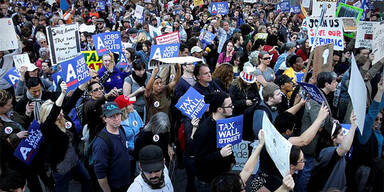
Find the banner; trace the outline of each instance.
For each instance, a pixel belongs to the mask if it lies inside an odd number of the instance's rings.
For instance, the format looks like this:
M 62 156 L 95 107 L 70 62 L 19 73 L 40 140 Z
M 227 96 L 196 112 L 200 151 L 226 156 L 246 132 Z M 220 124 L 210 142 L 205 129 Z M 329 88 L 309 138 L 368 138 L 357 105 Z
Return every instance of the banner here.
M 324 18 L 321 27 L 320 25 L 319 27 L 320 18 L 308 17 L 303 21 L 303 26 L 307 28 L 308 30 L 308 37 L 310 41 L 309 41 L 311 46 L 313 46 L 315 39 L 316 27 L 318 27 L 319 26 L 317 38 L 318 36 L 318 38 L 316 46 L 328 44 L 334 44 L 334 50 L 344 51 L 343 25 L 341 18 Z
M 20 72 L 14 67 L 12 68 L 7 72 L 3 78 L 4 79 L 10 84 L 14 86 L 15 87 L 16 87 L 20 77 Z
M 13 22 L 11 18 L 1 18 L 0 21 L 1 32 L 0 39 L 0 51 L 3 51 L 17 49 L 19 48 L 18 41 L 16 34 L 15 29 Z
M 234 145 L 241 142 L 242 140 L 243 119 L 243 115 L 233 117 L 219 120 L 216 121 L 216 126 L 217 144 L 217 148 L 221 148 L 226 146 L 226 145 L 230 144 Z
M 74 58 L 80 53 L 81 49 L 80 41 L 79 30 L 78 24 L 72 24 L 68 25 L 64 25 L 53 27 L 48 26 L 46 30 L 47 30 L 47 36 L 49 44 L 51 60 L 53 65 L 59 64 L 60 63 Z
M 158 36 L 155 37 L 155 44 L 159 45 L 166 44 L 180 43 L 179 31 L 175 31 L 175 32 L 170 33 Z
M 95 70 L 97 72 L 102 66 L 102 57 L 100 57 L 98 56 L 96 51 L 82 51 L 83 54 L 88 68 Z
M 92 36 L 92 37 L 97 53 L 98 56 L 101 56 L 110 52 L 121 52 L 122 48 L 121 39 L 121 35 L 119 31 L 116 31 L 112 32 L 104 33 L 93 35 Z
M 290 170 L 290 153 L 292 145 L 289 141 L 284 138 L 276 129 L 270 121 L 266 114 L 264 112 L 262 124 L 263 126 L 265 142 L 265 146 L 268 153 L 275 164 L 281 175 L 284 177 L 286 173 Z
M 156 45 L 152 45 L 151 48 L 150 56 L 149 58 L 150 60 L 155 59 L 167 58 L 178 57 L 179 55 L 180 44 L 178 43 L 176 44 L 170 44 Z
M 337 9 L 336 16 L 339 17 L 351 17 L 355 18 L 357 22 L 359 22 L 363 12 L 363 9 L 359 8 L 343 3 L 339 3 L 339 5 Z
M 277 12 L 277 13 L 282 12 L 289 12 L 290 10 L 290 2 L 288 1 L 283 1 L 281 2 L 277 4 L 276 4 L 275 8 Z
M 210 105 L 206 104 L 205 105 L 204 97 L 191 86 L 184 95 L 180 98 L 178 102 L 175 106 L 178 109 L 185 115 L 192 120 L 194 118 L 201 118 L 204 113 L 208 107 Z
M 384 21 L 383 21 L 374 26 L 373 39 L 372 48 L 372 52 L 374 55 L 374 59 L 371 64 L 375 64 L 383 58 L 384 58 Z
M 306 8 L 310 8 L 310 4 L 311 0 L 302 0 L 302 7 Z
M 365 47 L 366 48 L 372 49 L 373 39 L 374 28 L 377 23 L 378 25 L 378 22 L 360 21 L 357 25 L 357 30 L 356 37 L 355 48 Z
M 97 4 L 96 11 L 105 11 L 106 2 L 103 0 L 98 0 Z
M 241 171 L 244 167 L 244 166 L 248 159 L 250 155 L 248 146 L 250 142 L 248 141 L 244 141 L 243 139 L 243 141 L 237 144 L 233 145 L 233 147 L 232 148 L 236 163 L 235 164 L 232 168 L 233 171 Z
M 23 54 L 13 55 L 13 60 L 16 68 L 18 71 L 21 67 L 22 65 L 27 66 L 31 64 L 29 57 L 30 56 L 26 53 Z
M 337 5 L 337 0 L 313 0 L 312 9 L 312 17 L 318 17 L 321 15 L 321 11 L 323 6 L 327 6 L 326 12 L 325 12 L 324 16 L 329 17 L 334 17 L 336 13 Z
M 315 47 L 314 52 L 313 62 L 313 66 L 312 68 L 313 72 L 312 77 L 315 79 L 317 79 L 317 75 L 321 72 L 325 71 L 328 72 L 332 71 L 333 65 L 333 44 L 326 44 L 328 45 L 323 45 Z
M 203 46 L 203 48 L 207 47 L 207 46 L 212 44 L 213 41 L 216 36 L 216 35 L 204 29 L 203 28 L 200 32 L 200 34 L 199 38 Z
M 68 88 L 67 91 L 68 92 L 75 89 L 80 85 L 86 82 L 90 79 L 90 76 L 88 70 L 83 54 L 81 54 L 76 57 L 75 58 L 65 62 L 61 63 L 62 70 L 61 75 L 66 83 Z
M 326 100 L 323 96 L 323 95 L 319 89 L 314 85 L 306 83 L 300 82 L 297 83 L 305 90 L 307 94 L 309 94 L 311 99 L 312 99 L 321 105 L 322 103 L 326 101 Z
M 59 2 L 60 8 L 61 10 L 65 11 L 69 9 L 70 9 L 71 5 L 71 1 L 69 0 L 60 0 L 60 4 Z
M 364 80 L 359 70 L 355 59 L 353 54 L 352 53 L 351 66 L 351 75 L 349 84 L 348 88 L 348 92 L 350 96 L 352 103 L 353 109 L 357 119 L 356 118 L 356 123 L 360 132 L 362 136 L 363 134 L 365 120 L 367 100 L 367 92 Z
M 41 143 L 43 139 L 43 135 L 40 129 L 40 125 L 39 124 L 35 119 L 31 124 L 28 130 L 28 135 L 26 138 L 22 139 L 18 146 L 14 152 L 13 155 L 23 162 L 24 163 L 28 165 L 31 163 L 34 157 L 38 151 Z
M 211 15 L 216 15 L 218 14 L 223 15 L 227 15 L 228 13 L 228 2 L 211 2 L 210 11 Z

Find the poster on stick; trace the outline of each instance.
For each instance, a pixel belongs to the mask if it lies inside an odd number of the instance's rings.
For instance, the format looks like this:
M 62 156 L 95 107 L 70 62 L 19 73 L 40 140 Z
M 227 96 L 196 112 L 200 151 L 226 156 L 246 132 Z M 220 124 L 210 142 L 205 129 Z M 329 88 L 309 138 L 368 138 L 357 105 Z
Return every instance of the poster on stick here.
M 155 42 L 157 45 L 168 44 L 176 43 L 180 43 L 179 31 L 175 31 L 175 32 L 170 33 L 158 36 L 155 37 Z
M 372 47 L 373 42 L 373 38 L 374 28 L 377 23 L 378 25 L 378 22 L 361 21 L 357 24 L 357 28 L 356 39 L 355 48 L 358 48 L 363 47 L 371 49 Z
M 314 17 L 318 17 L 321 15 L 321 11 L 323 6 L 327 6 L 326 12 L 325 12 L 324 16 L 329 17 L 334 17 L 336 12 L 337 6 L 337 0 L 313 0 L 312 9 L 312 16 Z
M 1 32 L 0 39 L 0 51 L 3 51 L 17 49 L 19 48 L 18 40 L 16 35 L 15 28 L 13 22 L 11 18 L 1 18 L 0 21 Z
M 383 21 L 374 26 L 373 39 L 372 48 L 372 52 L 374 55 L 374 59 L 372 63 L 373 64 L 375 64 L 383 58 L 384 58 L 384 21 Z

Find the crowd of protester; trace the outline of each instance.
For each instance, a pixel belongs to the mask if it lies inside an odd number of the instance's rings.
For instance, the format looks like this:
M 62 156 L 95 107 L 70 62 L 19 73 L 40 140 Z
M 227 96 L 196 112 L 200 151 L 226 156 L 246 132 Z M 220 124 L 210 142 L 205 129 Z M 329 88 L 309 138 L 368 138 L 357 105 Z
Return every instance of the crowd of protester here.
M 305 15 L 277 11 L 274 4 L 258 0 L 254 3 L 233 0 L 229 0 L 229 13 L 225 15 L 211 15 L 209 8 L 211 1 L 204 0 L 202 5 L 194 6 L 194 1 L 145 1 L 141 0 L 110 1 L 103 11 L 98 10 L 97 1 L 65 1 L 69 6 L 65 11 L 58 1 L 14 1 L 0 0 L 0 18 L 12 18 L 19 42 L 19 50 L 0 51 L 0 164 L 0 191 L 65 191 L 69 191 L 71 181 L 75 180 L 81 184 L 81 191 L 210 191 L 215 192 L 236 191 L 384 191 L 383 128 L 384 91 L 382 74 L 384 61 L 372 64 L 374 56 L 370 48 L 355 48 L 355 38 L 344 37 L 345 42 L 344 51 L 334 51 L 330 71 L 323 71 L 314 76 L 312 68 L 304 69 L 308 62 L 313 63 L 307 31 L 301 26 Z M 54 82 L 52 75 L 60 70 L 60 64 L 52 65 L 46 27 L 74 24 L 94 26 L 94 31 L 79 32 L 82 52 L 96 50 L 91 35 L 120 30 L 123 49 L 129 67 L 123 68 L 119 65 L 119 54 L 108 53 L 101 56 L 102 65 L 99 70 L 89 69 L 90 80 L 67 93 L 67 84 L 61 80 Z M 236 162 L 232 145 L 216 148 L 216 121 L 251 112 L 250 133 L 244 128 L 243 137 L 252 139 L 250 156 L 240 172 L 230 171 Z M 201 59 L 201 62 L 171 65 L 149 69 L 151 46 L 155 44 L 155 38 L 149 30 L 154 27 L 160 29 L 162 34 L 178 31 L 180 39 L 180 57 L 191 56 Z M 280 134 L 292 144 L 289 169 L 286 175 L 281 175 L 266 149 L 263 127 L 263 116 L 267 116 Z M 348 88 L 350 82 L 352 53 L 355 58 L 367 90 L 367 103 L 364 127 L 358 128 Z M 189 119 L 174 107 L 177 102 L 191 86 L 198 91 L 210 106 L 201 118 Z M 43 140 L 30 165 L 25 164 L 13 155 L 20 142 L 30 134 L 27 130 L 35 119 L 39 122 Z M 14 66 L 13 55 L 28 53 L 31 64 L 21 67 L 19 80 L 16 86 L 10 84 L 3 78 Z M 319 104 L 303 91 L 297 82 L 307 82 L 317 86 L 325 98 L 324 104 Z M 181 189 L 175 189 L 175 169 L 184 169 L 186 174 L 186 185 Z M 204 44 L 199 36 L 202 28 L 216 35 L 211 44 Z M 378 10 L 368 10 L 365 21 L 381 21 L 383 16 Z M 144 6 L 144 18 L 142 23 L 134 17 L 136 5 Z M 344 124 L 350 124 L 349 132 L 343 129 Z

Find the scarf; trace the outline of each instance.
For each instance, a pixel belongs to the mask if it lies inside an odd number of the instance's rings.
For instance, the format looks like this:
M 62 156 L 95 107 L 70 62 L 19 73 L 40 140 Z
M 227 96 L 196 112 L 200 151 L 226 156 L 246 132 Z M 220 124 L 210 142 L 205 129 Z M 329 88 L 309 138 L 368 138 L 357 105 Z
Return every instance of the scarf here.
M 137 76 L 134 71 L 132 74 L 133 79 L 137 82 L 140 87 L 143 86 L 145 87 L 145 82 L 147 78 L 147 73 L 145 72 L 142 77 Z
M 34 98 L 29 92 L 28 90 L 26 93 L 27 98 L 31 101 L 34 102 L 34 120 L 39 121 L 40 119 L 40 109 L 42 102 L 41 98 L 42 94 L 41 92 L 39 98 Z

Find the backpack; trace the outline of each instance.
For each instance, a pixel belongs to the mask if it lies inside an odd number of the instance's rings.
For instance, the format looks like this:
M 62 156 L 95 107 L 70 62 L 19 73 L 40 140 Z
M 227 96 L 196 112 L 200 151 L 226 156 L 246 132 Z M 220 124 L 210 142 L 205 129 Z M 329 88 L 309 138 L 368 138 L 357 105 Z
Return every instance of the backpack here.
M 272 114 L 267 106 L 263 105 L 261 105 L 261 101 L 258 101 L 250 107 L 249 107 L 244 111 L 243 122 L 243 135 L 242 139 L 244 140 L 253 142 L 255 140 L 255 136 L 253 130 L 253 120 L 254 112 L 257 110 L 261 110 L 265 111 L 269 119 L 272 121 Z

